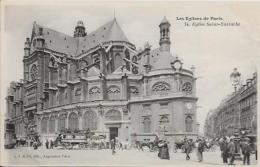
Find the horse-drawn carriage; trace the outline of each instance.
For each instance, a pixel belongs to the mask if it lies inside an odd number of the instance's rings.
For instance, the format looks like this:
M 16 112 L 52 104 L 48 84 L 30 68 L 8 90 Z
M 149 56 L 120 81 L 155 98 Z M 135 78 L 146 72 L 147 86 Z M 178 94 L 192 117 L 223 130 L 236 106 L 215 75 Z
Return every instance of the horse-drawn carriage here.
M 54 143 L 54 144 L 56 147 L 60 147 L 62 149 L 99 149 L 106 148 L 106 143 L 104 142 L 105 136 L 101 135 L 95 135 L 95 133 L 88 130 L 79 130 L 75 131 L 65 130 L 59 134 Z
M 177 153 L 177 150 L 180 149 L 182 149 L 180 150 L 184 153 L 185 152 L 184 141 L 179 141 L 181 142 L 175 142 L 174 145 L 174 150 L 173 148 L 174 153 Z
M 76 148 L 80 149 L 87 148 L 88 146 L 88 139 L 94 134 L 92 133 L 84 130 L 72 131 L 66 130 L 68 131 L 61 131 L 61 132 L 58 136 L 54 142 L 54 145 L 57 147 L 61 147 L 63 149 L 72 149 Z

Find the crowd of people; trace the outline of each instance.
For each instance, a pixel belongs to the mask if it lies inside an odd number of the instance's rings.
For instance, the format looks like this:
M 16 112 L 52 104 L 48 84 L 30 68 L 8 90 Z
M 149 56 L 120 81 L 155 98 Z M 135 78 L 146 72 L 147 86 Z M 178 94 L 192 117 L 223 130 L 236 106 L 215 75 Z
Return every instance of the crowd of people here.
M 243 156 L 242 158 L 243 160 L 243 164 L 251 165 L 250 164 L 250 157 L 253 152 L 254 152 L 256 157 L 255 157 L 257 160 L 257 147 L 255 143 L 254 142 L 250 142 L 250 139 L 246 137 L 239 139 L 241 140 L 236 140 L 235 137 L 229 137 L 231 138 L 225 137 L 224 137 L 219 140 L 219 144 L 221 152 L 221 155 L 223 159 L 223 163 L 231 165 L 234 164 L 235 158 L 240 155 L 241 152 Z
M 250 157 L 252 153 L 255 153 L 255 157 L 257 160 L 257 150 L 256 141 L 253 141 L 246 137 L 239 138 L 235 138 L 234 136 L 230 137 L 226 137 L 215 139 L 210 140 L 203 137 L 199 138 L 199 136 L 196 140 L 188 139 L 185 135 L 184 139 L 179 142 L 175 142 L 174 150 L 176 151 L 177 148 L 182 150 L 183 153 L 185 153 L 185 159 L 189 161 L 191 157 L 190 153 L 195 151 L 199 163 L 203 161 L 203 152 L 207 151 L 213 146 L 219 146 L 221 152 L 221 156 L 224 164 L 233 165 L 236 159 L 242 156 L 243 164 L 250 165 Z M 120 142 L 118 139 L 111 139 L 109 142 L 104 139 L 98 139 L 100 140 L 88 138 L 88 145 L 96 149 L 111 149 L 113 155 L 115 155 L 117 149 L 122 149 L 137 148 L 143 151 L 143 147 L 145 146 L 149 147 L 150 151 L 158 151 L 158 157 L 161 159 L 165 159 L 170 160 L 170 150 L 172 149 L 172 145 L 166 138 L 160 139 L 156 136 L 154 142 L 136 142 L 135 146 L 131 146 L 128 141 L 128 144 Z M 46 149 L 53 149 L 56 141 L 46 139 L 45 144 Z M 36 149 L 40 146 L 38 141 L 35 140 L 33 144 L 33 148 Z
M 190 152 L 195 151 L 197 156 L 198 162 L 202 162 L 203 160 L 203 154 L 204 152 L 209 150 L 211 147 L 215 147 L 219 146 L 221 153 L 221 157 L 223 160 L 223 164 L 233 165 L 235 160 L 239 157 L 242 157 L 243 163 L 244 164 L 250 165 L 250 157 L 252 153 L 256 153 L 255 154 L 257 160 L 257 152 L 256 141 L 252 142 L 249 138 L 246 137 L 242 138 L 237 138 L 237 140 L 234 136 L 232 137 L 225 137 L 218 139 L 212 139 L 210 140 L 203 137 L 202 138 L 198 138 L 194 141 L 193 139 L 189 139 L 185 137 L 181 142 L 174 144 L 176 145 L 180 143 L 181 143 L 181 145 L 180 149 L 184 152 L 186 156 L 185 158 L 186 160 L 190 160 Z M 170 155 L 169 152 L 170 148 L 169 143 L 170 142 L 165 139 L 163 140 L 159 140 L 157 136 L 153 143 L 156 143 L 158 139 L 158 145 L 154 144 L 150 144 L 150 146 L 158 146 L 158 157 L 161 159 L 170 159 Z M 147 144 L 139 144 L 142 146 L 147 146 Z M 177 146 L 175 146 L 176 150 Z M 150 148 L 150 150 L 154 150 L 152 149 Z
M 53 149 L 54 145 L 54 141 L 50 140 L 50 142 L 47 138 L 45 143 L 46 149 Z

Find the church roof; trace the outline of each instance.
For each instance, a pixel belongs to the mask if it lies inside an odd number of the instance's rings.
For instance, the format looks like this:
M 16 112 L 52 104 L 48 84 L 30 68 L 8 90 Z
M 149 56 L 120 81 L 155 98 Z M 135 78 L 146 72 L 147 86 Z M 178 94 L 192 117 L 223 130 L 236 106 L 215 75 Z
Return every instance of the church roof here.
M 99 43 L 102 43 L 112 41 L 122 41 L 129 42 L 129 41 L 120 27 L 115 18 L 113 20 L 100 27 L 96 30 L 85 37 L 79 40 L 82 40 L 79 42 L 78 53 L 87 51 L 92 48 L 96 47 Z
M 51 50 L 62 53 L 65 53 L 69 55 L 74 55 L 76 54 L 77 46 L 76 38 L 74 38 L 70 36 L 60 32 L 56 31 L 52 29 L 41 26 L 37 24 L 34 24 L 34 30 L 36 34 L 38 34 L 41 27 L 42 29 L 42 35 L 45 40 L 45 47 Z
M 166 24 L 170 24 L 166 17 L 167 16 L 164 16 L 162 21 L 161 21 L 160 25 L 163 24 L 168 23 Z
M 172 63 L 175 59 L 170 52 L 165 51 L 161 51 L 160 48 L 158 48 L 156 49 L 151 51 L 150 54 L 150 65 L 152 66 L 152 70 L 163 69 L 171 68 L 171 61 Z
M 45 47 L 54 51 L 74 56 L 87 51 L 97 46 L 98 44 L 111 41 L 120 41 L 129 42 L 129 41 L 119 25 L 116 20 L 117 19 L 112 19 L 114 20 L 110 21 L 91 33 L 84 37 L 76 38 L 48 28 L 35 24 L 34 25 L 33 31 L 37 34 L 38 34 L 40 28 L 42 28 L 42 35 L 45 40 Z

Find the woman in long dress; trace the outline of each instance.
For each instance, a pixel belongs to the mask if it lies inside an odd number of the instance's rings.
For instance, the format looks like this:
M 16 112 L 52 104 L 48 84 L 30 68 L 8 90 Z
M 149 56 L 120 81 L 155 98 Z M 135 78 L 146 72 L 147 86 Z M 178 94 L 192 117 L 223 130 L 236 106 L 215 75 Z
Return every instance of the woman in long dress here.
M 164 141 L 161 148 L 160 147 L 159 157 L 162 159 L 170 159 L 169 152 L 169 150 L 168 145 L 166 141 Z

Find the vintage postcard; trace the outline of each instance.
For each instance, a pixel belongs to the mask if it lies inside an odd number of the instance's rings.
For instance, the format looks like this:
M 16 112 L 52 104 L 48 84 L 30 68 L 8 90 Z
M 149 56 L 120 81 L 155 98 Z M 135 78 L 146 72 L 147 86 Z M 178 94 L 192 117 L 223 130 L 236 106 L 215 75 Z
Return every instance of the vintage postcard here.
M 260 57 L 260 2 L 189 2 L 169 1 L 165 2 L 153 1 L 51 1 L 1 1 L 1 146 L 1 166 L 176 166 L 189 166 L 250 165 L 257 166 L 258 138 L 257 98 L 259 57 Z

